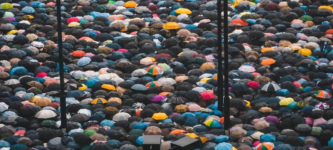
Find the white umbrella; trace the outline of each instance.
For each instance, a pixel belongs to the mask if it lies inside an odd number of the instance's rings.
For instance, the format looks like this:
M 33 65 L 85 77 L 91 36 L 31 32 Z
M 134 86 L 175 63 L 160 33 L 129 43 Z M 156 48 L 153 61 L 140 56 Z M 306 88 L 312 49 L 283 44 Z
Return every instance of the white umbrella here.
M 238 70 L 245 72 L 251 72 L 249 73 L 254 72 L 257 70 L 253 67 L 248 65 L 243 65 L 239 67 Z
M 158 79 L 158 82 L 161 83 L 162 86 L 166 86 L 171 85 L 169 86 L 176 84 L 176 81 L 174 79 L 170 78 L 162 78 Z
M 114 78 L 111 80 L 116 82 L 116 86 L 117 85 L 122 82 L 124 81 L 124 79 L 119 77 L 115 77 L 117 78 Z
M 147 74 L 147 71 L 144 69 L 137 69 L 133 71 L 131 75 L 134 77 L 138 77 L 143 76 Z
M 15 79 L 10 79 L 6 81 L 5 80 L 5 85 L 15 85 L 20 83 L 19 80 Z
M 131 118 L 131 115 L 127 113 L 123 112 L 120 112 L 114 115 L 112 120 L 115 121 L 127 120 L 130 116 Z
M 57 115 L 54 111 L 50 110 L 41 110 L 37 113 L 36 113 L 35 117 L 39 119 L 48 119 L 56 117 Z
M 0 112 L 3 112 L 7 110 L 8 109 L 8 105 L 6 103 L 2 102 L 0 102 Z
M 91 111 L 87 109 L 81 109 L 76 113 L 80 114 L 84 114 L 88 116 L 89 117 L 91 117 Z
M 194 87 L 196 88 L 191 89 L 200 93 L 207 91 L 204 87 Z

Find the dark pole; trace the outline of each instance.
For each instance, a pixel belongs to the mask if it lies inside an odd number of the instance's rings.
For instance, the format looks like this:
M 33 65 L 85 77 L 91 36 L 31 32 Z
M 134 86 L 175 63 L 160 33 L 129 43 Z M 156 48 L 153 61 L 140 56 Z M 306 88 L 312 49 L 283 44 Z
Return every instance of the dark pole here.
M 222 20 L 221 11 L 222 13 L 221 6 L 221 0 L 217 0 L 217 4 L 218 24 L 218 58 L 218 108 L 222 113 L 223 111 L 223 89 L 222 85 L 223 85 L 222 67 L 222 30 L 221 32 L 222 28 L 221 22 L 222 24 Z
M 225 0 L 223 4 L 224 10 L 223 12 L 224 14 L 223 22 L 224 26 L 224 55 L 224 70 L 223 75 L 224 73 L 224 93 L 222 88 L 223 83 L 222 70 L 222 32 L 221 34 L 222 26 L 221 28 L 222 18 L 221 14 L 222 12 L 222 7 L 221 0 L 217 0 L 218 21 L 218 108 L 219 110 L 224 112 L 224 125 L 225 131 L 229 130 L 230 126 L 230 104 L 229 100 L 228 81 L 228 2 Z M 223 97 L 223 92 L 224 94 L 224 100 Z M 223 107 L 222 109 L 222 105 L 223 103 Z
M 62 38 L 61 13 L 61 4 L 60 0 L 56 0 L 57 6 L 57 23 L 58 29 L 57 27 L 58 33 L 58 41 L 59 59 L 59 65 L 60 83 L 60 98 L 61 116 L 61 126 L 62 130 L 67 131 L 67 125 L 66 108 L 66 102 L 64 90 L 64 76 L 63 63 L 63 59 L 62 42 Z
M 228 1 L 226 0 L 224 0 L 224 38 L 224 125 L 225 131 L 228 131 L 230 127 L 230 104 L 229 96 L 228 77 L 228 39 Z

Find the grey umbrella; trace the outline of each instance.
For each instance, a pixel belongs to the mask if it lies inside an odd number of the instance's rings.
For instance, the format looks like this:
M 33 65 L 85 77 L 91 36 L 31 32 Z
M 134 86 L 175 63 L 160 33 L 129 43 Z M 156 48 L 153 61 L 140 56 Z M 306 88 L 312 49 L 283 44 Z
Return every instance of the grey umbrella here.
M 294 34 L 290 33 L 283 33 L 278 35 L 277 34 L 277 38 L 281 40 L 292 40 L 296 39 L 296 36 Z
M 3 112 L 7 110 L 8 109 L 8 105 L 6 103 L 2 102 L 0 102 L 0 112 Z
M 128 144 L 126 144 L 122 146 L 118 149 L 121 150 L 137 150 L 137 149 L 134 145 Z
M 299 124 L 294 128 L 298 131 L 305 132 L 310 131 L 313 129 L 307 124 Z
M 48 148 L 55 149 L 63 149 L 64 147 L 64 145 L 62 145 L 61 138 L 54 138 L 50 140 L 49 140 L 47 144 Z
M 144 12 L 150 12 L 148 13 L 152 12 L 145 6 L 139 6 L 135 8 L 135 12 L 140 14 Z
M 147 71 L 144 69 L 137 69 L 133 71 L 131 75 L 134 77 L 138 77 L 143 76 L 147 74 Z

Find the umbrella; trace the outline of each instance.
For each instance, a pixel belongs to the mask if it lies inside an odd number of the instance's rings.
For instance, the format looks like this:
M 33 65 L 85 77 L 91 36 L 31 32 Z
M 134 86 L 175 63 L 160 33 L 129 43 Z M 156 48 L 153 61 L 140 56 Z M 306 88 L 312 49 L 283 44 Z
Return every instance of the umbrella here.
M 50 119 L 56 117 L 57 115 L 54 111 L 50 110 L 40 110 L 40 111 L 36 113 L 35 117 L 39 119 Z
M 180 27 L 180 25 L 176 22 L 168 22 L 164 24 L 163 27 L 165 29 L 171 30 L 174 29 L 179 29 Z
M 154 113 L 155 114 L 151 117 L 154 119 L 159 121 L 162 120 L 163 120 L 169 117 L 164 113 Z
M 320 91 L 316 91 L 314 94 L 315 97 L 323 99 L 328 99 L 332 97 L 331 94 L 326 91 L 322 90 L 318 90 Z
M 274 148 L 274 144 L 270 142 L 262 142 L 264 143 L 259 143 L 255 148 L 258 150 L 273 150 Z
M 127 113 L 123 112 L 118 112 L 120 113 L 115 114 L 112 119 L 113 121 L 117 121 L 126 120 L 130 117 L 131 117 L 131 115 Z
M 267 83 L 259 89 L 262 91 L 266 91 L 264 92 L 272 93 L 276 92 L 276 91 L 281 89 L 279 85 L 274 82 L 269 82 Z
M 2 112 L 6 111 L 9 107 L 6 103 L 2 102 L 0 102 L 0 112 Z
M 164 72 L 162 67 L 160 66 L 151 66 L 146 69 L 147 73 L 147 74 L 152 75 L 156 76 L 154 75 L 160 75 L 164 73 L 162 72 Z
M 34 8 L 29 6 L 26 6 L 22 8 L 22 12 L 25 13 L 30 14 L 35 13 L 35 9 Z
M 178 14 L 188 14 L 188 15 L 192 13 L 192 11 L 186 8 L 178 8 L 178 9 L 174 11 Z
M 205 125 L 212 128 L 220 128 L 221 126 L 221 125 L 218 121 L 214 120 L 208 120 L 204 122 Z
M 200 93 L 201 96 L 203 100 L 207 100 L 214 99 L 216 97 L 214 93 L 206 91 L 207 92 L 204 92 Z
M 222 142 L 224 143 L 220 143 L 213 148 L 216 150 L 232 150 L 233 146 L 229 143 L 228 143 Z

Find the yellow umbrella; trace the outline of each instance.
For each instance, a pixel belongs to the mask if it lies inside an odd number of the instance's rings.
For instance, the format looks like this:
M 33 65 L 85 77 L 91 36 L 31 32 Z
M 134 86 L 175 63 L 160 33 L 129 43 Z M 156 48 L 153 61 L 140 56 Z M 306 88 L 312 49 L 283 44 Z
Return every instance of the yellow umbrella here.
M 301 49 L 297 52 L 304 56 L 310 56 L 312 53 L 313 52 L 309 49 L 303 48 L 305 49 Z
M 179 29 L 180 27 L 180 25 L 176 22 L 168 22 L 162 26 L 164 27 L 162 28 L 170 30 L 173 29 Z
M 187 133 L 186 135 L 192 138 L 198 138 L 199 136 L 194 133 Z
M 104 104 L 108 102 L 103 98 L 98 98 L 94 99 L 91 103 L 92 104 Z
M 18 30 L 12 30 L 8 32 L 7 35 L 10 35 L 18 33 Z
M 282 106 L 285 106 L 290 104 L 290 103 L 294 102 L 293 98 L 285 98 L 281 100 L 280 100 L 279 104 Z
M 192 12 L 192 11 L 186 8 L 178 8 L 175 12 L 178 14 L 191 14 Z
M 76 22 L 72 22 L 68 24 L 68 27 L 73 27 L 80 26 L 80 23 Z
M 29 102 L 36 103 L 37 99 L 38 100 L 43 98 L 39 96 L 36 96 L 32 97 L 29 101 Z
M 154 113 L 152 117 L 152 119 L 157 120 L 164 120 L 169 117 L 164 113 Z
M 87 89 L 88 88 L 85 84 L 81 84 L 81 87 L 78 88 L 78 90 L 82 90 L 80 91 Z
M 318 9 L 327 9 L 331 11 L 333 11 L 333 8 L 329 6 L 325 5 L 318 7 Z
M 111 91 L 115 91 L 116 89 L 113 85 L 109 84 L 104 84 L 100 87 L 103 89 L 110 90 Z
M 203 78 L 199 81 L 202 82 L 207 83 L 209 79 L 210 80 L 212 78 Z

